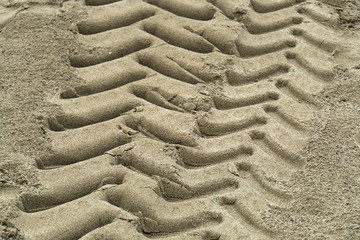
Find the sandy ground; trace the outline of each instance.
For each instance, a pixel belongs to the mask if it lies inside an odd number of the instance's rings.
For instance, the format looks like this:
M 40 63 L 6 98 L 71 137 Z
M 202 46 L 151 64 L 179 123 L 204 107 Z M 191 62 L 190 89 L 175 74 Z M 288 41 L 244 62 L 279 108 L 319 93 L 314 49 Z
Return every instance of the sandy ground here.
M 285 233 L 283 239 L 303 239 L 307 238 L 326 239 L 358 239 L 360 234 L 359 225 L 359 160 L 359 93 L 359 77 L 360 71 L 356 69 L 349 69 L 340 73 L 334 86 L 325 90 L 320 99 L 326 107 L 317 115 L 312 126 L 316 133 L 310 143 L 303 151 L 303 155 L 306 156 L 307 162 L 305 169 L 294 176 L 292 188 L 296 199 L 289 209 L 275 209 L 264 216 L 267 222 Z
M 22 3 L 0 2 L 6 7 L 1 9 L 4 14 L 0 16 L 0 27 L 4 27 L 0 33 L 0 162 L 0 239 L 23 239 L 23 233 L 9 222 L 18 215 L 19 211 L 15 204 L 16 200 L 21 192 L 39 192 L 42 187 L 37 178 L 37 170 L 34 159 L 51 152 L 51 142 L 47 135 L 47 116 L 54 116 L 61 112 L 60 106 L 48 102 L 63 89 L 76 86 L 82 83 L 69 66 L 69 55 L 77 46 L 76 34 L 73 32 L 74 26 L 84 15 L 80 7 L 75 4 L 69 9 L 65 6 L 62 11 L 56 2 L 46 6 L 35 3 Z M 287 193 L 293 196 L 290 204 L 284 207 L 272 207 L 261 214 L 263 222 L 278 233 L 277 239 L 360 239 L 360 117 L 360 56 L 353 56 L 354 62 L 345 67 L 338 67 L 334 82 L 326 87 L 315 99 L 321 103 L 321 109 L 305 124 L 311 133 L 311 137 L 301 152 L 306 162 L 304 169 L 296 172 L 288 184 Z M 358 2 L 324 1 L 332 8 L 339 12 L 341 21 L 338 27 L 360 36 L 360 7 Z
M 43 127 L 46 122 L 42 117 L 60 110 L 46 99 L 58 92 L 60 88 L 76 84 L 76 77 L 68 71 L 67 55 L 74 37 L 68 29 L 72 21 L 64 18 L 58 12 L 58 7 L 46 7 L 46 14 L 39 13 L 34 5 L 34 12 L 23 12 L 10 22 L 1 33 L 1 144 L 1 205 L 2 226 L 10 226 L 6 219 L 16 216 L 16 210 L 12 200 L 17 194 L 25 189 L 38 189 L 38 185 L 33 158 L 41 152 L 49 151 L 50 146 Z M 2 239 L 18 239 L 16 232 L 10 232 L 2 227 Z

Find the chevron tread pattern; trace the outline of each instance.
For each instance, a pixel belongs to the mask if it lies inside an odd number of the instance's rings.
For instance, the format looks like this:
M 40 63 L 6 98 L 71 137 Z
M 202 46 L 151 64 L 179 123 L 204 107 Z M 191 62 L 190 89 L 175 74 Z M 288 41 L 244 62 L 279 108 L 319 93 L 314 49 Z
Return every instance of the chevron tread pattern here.
M 339 34 L 319 21 L 336 21 L 335 17 L 307 2 L 291 0 L 196 0 L 85 0 L 88 19 L 78 24 L 80 49 L 69 56 L 71 65 L 86 84 L 74 88 L 64 89 L 56 101 L 63 109 L 63 114 L 49 118 L 49 135 L 53 141 L 53 154 L 37 160 L 40 179 L 45 189 L 38 194 L 23 193 L 19 205 L 24 213 L 15 220 L 16 226 L 37 239 L 270 239 L 277 234 L 262 223 L 260 213 L 273 205 L 285 206 L 291 198 L 285 191 L 287 178 L 304 166 L 304 160 L 297 152 L 307 143 L 308 133 L 302 122 L 308 120 L 320 106 L 312 97 L 333 81 L 335 63 L 328 59 L 339 44 L 335 41 L 324 40 L 322 36 L 335 36 Z M 101 49 L 95 55 L 92 49 Z

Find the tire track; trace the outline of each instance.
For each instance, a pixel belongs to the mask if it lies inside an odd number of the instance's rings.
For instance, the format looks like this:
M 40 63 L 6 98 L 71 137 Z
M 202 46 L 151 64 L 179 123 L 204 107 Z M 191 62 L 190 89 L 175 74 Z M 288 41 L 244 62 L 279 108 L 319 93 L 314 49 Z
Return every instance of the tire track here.
M 179 1 L 141 0 L 107 1 L 87 0 L 85 8 L 89 15 L 87 20 L 78 24 L 80 48 L 70 56 L 70 63 L 80 78 L 84 79 L 84 85 L 62 91 L 55 102 L 63 107 L 63 114 L 48 118 L 48 135 L 53 141 L 53 154 L 36 160 L 41 180 L 46 189 L 39 193 L 22 193 L 18 206 L 24 212 L 14 221 L 18 227 L 37 239 L 96 239 L 100 236 L 110 239 L 142 239 L 155 238 L 178 239 L 219 239 L 250 238 L 271 239 L 277 234 L 262 223 L 260 213 L 274 205 L 285 206 L 291 197 L 286 193 L 286 181 L 292 173 L 303 167 L 305 161 L 297 153 L 307 141 L 307 129 L 302 126 L 301 121 L 306 121 L 319 106 L 311 97 L 332 81 L 334 62 L 328 60 L 339 44 L 320 38 L 336 34 L 318 21 L 333 21 L 327 13 L 301 1 L 289 0 L 276 1 L 240 0 Z M 43 225 L 42 231 L 35 227 L 34 223 Z M 96 55 L 90 49 L 101 49 Z

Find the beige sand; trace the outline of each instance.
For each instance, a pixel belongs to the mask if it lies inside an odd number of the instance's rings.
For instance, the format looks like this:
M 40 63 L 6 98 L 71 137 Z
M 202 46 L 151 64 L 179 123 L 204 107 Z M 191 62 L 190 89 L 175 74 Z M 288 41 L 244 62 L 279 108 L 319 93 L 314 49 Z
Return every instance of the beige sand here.
M 11 239 L 260 239 L 356 239 L 360 238 L 359 203 L 360 107 L 359 102 L 360 90 L 359 86 L 360 66 L 359 7 L 356 2 L 335 1 L 253 0 L 167 0 L 123 0 L 88 0 L 83 3 L 70 1 L 64 3 L 26 2 L 3 2 L 0 41 L 1 120 L 0 205 L 2 239 Z

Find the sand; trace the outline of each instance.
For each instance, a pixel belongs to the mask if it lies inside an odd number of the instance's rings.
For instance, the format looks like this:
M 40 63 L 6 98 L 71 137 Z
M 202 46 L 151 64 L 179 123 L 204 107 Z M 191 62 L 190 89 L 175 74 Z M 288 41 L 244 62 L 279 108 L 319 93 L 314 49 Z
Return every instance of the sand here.
M 212 0 L 208 1 L 148 0 L 107 1 L 89 0 L 85 2 L 68 1 L 64 2 L 1 2 L 0 21 L 1 140 L 0 149 L 0 237 L 4 239 L 301 239 L 358 239 L 360 235 L 359 201 L 360 117 L 360 65 L 359 6 L 356 1 L 308 1 Z

